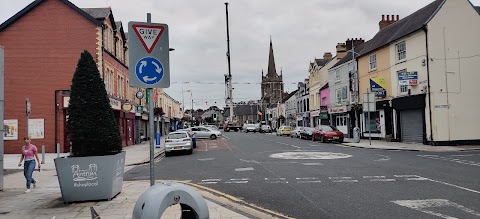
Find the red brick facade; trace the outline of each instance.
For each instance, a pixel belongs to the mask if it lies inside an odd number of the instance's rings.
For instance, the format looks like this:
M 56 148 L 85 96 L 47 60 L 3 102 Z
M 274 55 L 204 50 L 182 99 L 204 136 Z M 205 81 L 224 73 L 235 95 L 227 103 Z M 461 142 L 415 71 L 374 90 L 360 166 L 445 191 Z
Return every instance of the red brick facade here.
M 116 68 L 114 78 L 121 74 L 124 79 L 124 86 L 127 87 L 128 69 L 117 60 L 102 50 L 103 57 L 98 57 L 102 36 L 98 36 L 97 24 L 61 0 L 43 0 L 42 2 L 5 28 L 0 33 L 0 45 L 5 46 L 5 120 L 18 119 L 18 140 L 5 140 L 5 153 L 19 153 L 19 149 L 23 144 L 23 138 L 26 134 L 25 98 L 29 98 L 32 105 L 31 119 L 44 119 L 45 123 L 44 130 L 45 139 L 33 139 L 32 143 L 38 146 L 45 145 L 46 151 L 51 153 L 56 151 L 55 146 L 56 142 L 60 143 L 62 152 L 69 151 L 68 141 L 65 137 L 65 119 L 64 96 L 68 96 L 73 75 L 82 51 L 88 50 L 100 66 L 107 63 Z M 117 119 L 123 130 L 128 130 L 127 124 L 135 122 L 128 121 L 126 117 L 132 117 L 131 113 L 116 112 Z M 122 133 L 124 145 L 133 145 L 133 140 L 127 138 L 129 133 Z M 125 98 L 126 94 L 116 97 L 114 92 L 113 97 L 120 100 Z M 114 80 L 115 93 L 119 82 Z M 124 89 L 124 94 L 129 90 Z M 129 128 L 133 131 L 133 127 Z

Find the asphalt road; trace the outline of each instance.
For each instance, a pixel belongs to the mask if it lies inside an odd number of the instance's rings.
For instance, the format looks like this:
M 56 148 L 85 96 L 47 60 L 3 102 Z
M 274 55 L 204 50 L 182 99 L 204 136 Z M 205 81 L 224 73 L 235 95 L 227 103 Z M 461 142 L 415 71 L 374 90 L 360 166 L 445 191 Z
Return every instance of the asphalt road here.
M 296 218 L 476 218 L 480 218 L 480 151 L 445 153 L 433 153 L 353 148 L 264 134 L 230 132 L 225 134 L 225 138 L 201 141 L 193 155 L 181 155 L 168 157 L 156 164 L 156 178 L 166 180 L 187 180 L 231 195 L 253 204 Z M 126 173 L 125 180 L 144 180 L 149 178 L 148 165 L 134 168 Z

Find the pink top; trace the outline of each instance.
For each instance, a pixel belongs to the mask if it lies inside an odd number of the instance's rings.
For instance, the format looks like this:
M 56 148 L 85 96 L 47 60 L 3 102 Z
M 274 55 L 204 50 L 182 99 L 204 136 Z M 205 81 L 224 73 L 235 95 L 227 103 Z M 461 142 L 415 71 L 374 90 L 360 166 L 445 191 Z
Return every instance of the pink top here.
M 25 157 L 25 161 L 32 160 L 36 159 L 35 158 L 34 156 L 36 151 L 37 151 L 37 147 L 35 145 L 31 144 L 29 148 L 28 149 L 27 151 L 26 146 L 23 146 L 22 149 L 22 153 Z

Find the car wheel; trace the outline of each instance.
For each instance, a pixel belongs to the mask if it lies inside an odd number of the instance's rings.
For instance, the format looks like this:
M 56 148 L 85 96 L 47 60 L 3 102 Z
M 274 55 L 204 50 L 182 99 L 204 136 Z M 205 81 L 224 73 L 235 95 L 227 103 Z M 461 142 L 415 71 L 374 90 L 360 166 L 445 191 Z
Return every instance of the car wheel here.
M 341 144 L 345 141 L 342 140 L 337 141 Z
M 213 134 L 210 136 L 211 141 L 212 140 L 213 140 L 217 138 L 217 136 Z
M 193 155 L 193 148 L 189 150 L 188 150 L 187 154 L 191 155 L 192 153 Z
M 322 143 L 326 143 L 326 141 L 324 137 L 325 136 L 321 136 Z
M 167 157 L 171 156 L 171 152 L 165 152 L 165 156 Z
M 314 143 L 316 140 L 314 135 L 312 135 L 311 139 Z

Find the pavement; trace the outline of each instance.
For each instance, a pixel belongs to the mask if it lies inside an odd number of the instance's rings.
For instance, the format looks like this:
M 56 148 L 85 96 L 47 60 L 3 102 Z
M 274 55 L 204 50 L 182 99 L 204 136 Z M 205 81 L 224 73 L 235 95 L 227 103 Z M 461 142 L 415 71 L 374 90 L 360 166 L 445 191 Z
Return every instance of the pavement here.
M 343 145 L 351 147 L 366 148 L 373 149 L 396 150 L 414 151 L 437 152 L 448 152 L 463 151 L 476 150 L 480 150 L 480 146 L 476 145 L 462 146 L 435 146 L 419 144 L 412 143 L 394 142 L 388 142 L 380 140 L 371 140 L 371 144 L 368 139 L 361 139 L 359 143 L 354 143 L 353 139 L 345 139 Z
M 25 181 L 22 170 L 17 166 L 20 155 L 7 154 L 5 157 L 5 168 L 9 174 L 4 176 L 4 190 L 0 192 L 0 219 L 5 218 L 46 218 L 50 219 L 55 218 L 92 218 L 90 207 L 93 207 L 102 219 L 109 218 L 132 218 L 133 208 L 138 198 L 150 185 L 149 180 L 129 181 L 124 181 L 122 192 L 110 201 L 86 202 L 67 204 L 63 203 L 53 160 L 58 155 L 54 154 L 46 154 L 45 159 L 41 172 L 34 172 L 34 176 L 38 181 L 37 188 L 33 189 L 30 193 L 25 193 Z M 186 181 L 184 182 L 176 181 L 190 186 L 195 189 L 206 199 L 210 214 L 210 218 L 240 219 L 247 218 L 270 218 L 270 216 L 242 206 L 225 198 L 214 191 L 196 186 Z M 140 144 L 126 147 L 123 148 L 126 153 L 126 162 L 125 172 L 137 166 L 144 166 L 148 168 L 149 164 L 141 165 L 149 161 L 149 154 L 148 141 Z M 168 208 L 161 217 L 164 218 L 181 218 L 181 213 L 178 204 Z M 155 148 L 155 156 L 157 162 L 164 157 L 164 148 Z M 161 180 L 156 180 L 156 183 L 165 182 Z M 62 156 L 68 156 L 68 154 L 62 154 Z M 165 140 L 162 139 L 162 146 Z
M 214 191 L 235 202 L 256 210 L 266 212 L 279 218 L 439 218 L 480 218 L 480 152 L 475 150 L 438 152 L 376 149 L 367 149 L 336 144 L 315 142 L 293 138 L 253 133 L 231 133 L 224 133 L 224 138 L 199 142 L 193 154 L 189 155 L 180 154 L 167 157 L 156 164 L 156 180 L 178 180 Z M 149 166 L 137 166 L 126 173 L 125 180 L 134 182 L 144 180 Z

